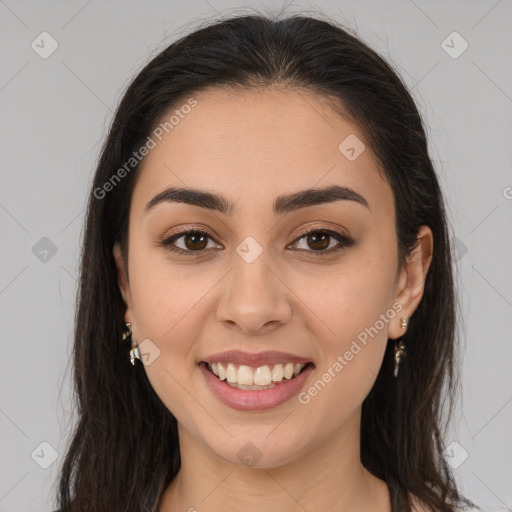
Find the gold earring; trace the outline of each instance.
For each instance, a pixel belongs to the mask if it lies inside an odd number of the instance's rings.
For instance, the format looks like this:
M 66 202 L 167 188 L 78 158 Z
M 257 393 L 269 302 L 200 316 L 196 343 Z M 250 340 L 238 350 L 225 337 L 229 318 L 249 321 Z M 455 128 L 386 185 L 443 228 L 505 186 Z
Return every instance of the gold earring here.
M 132 365 L 135 365 L 135 359 L 141 360 L 140 354 L 137 343 L 133 340 L 132 336 L 131 327 L 131 323 L 126 322 L 127 331 L 123 332 L 122 339 L 123 341 L 129 338 L 131 341 L 131 347 L 129 355 L 130 355 L 130 361 Z
M 394 377 L 396 378 L 398 374 L 400 364 L 402 360 L 406 355 L 406 345 L 401 339 L 396 341 L 394 348 L 395 365 L 394 366 Z M 405 330 L 408 325 L 408 318 L 402 316 L 400 327 Z
M 399 366 L 402 361 L 402 360 L 406 355 L 406 347 L 404 342 L 402 341 L 398 341 L 395 343 L 394 350 L 395 359 L 394 374 L 395 379 L 398 376 Z

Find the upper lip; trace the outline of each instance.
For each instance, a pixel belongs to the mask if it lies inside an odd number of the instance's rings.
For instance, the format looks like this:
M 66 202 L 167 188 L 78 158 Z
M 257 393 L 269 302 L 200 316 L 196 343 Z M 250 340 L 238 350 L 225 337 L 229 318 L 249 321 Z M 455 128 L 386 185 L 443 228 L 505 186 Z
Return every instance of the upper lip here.
M 204 359 L 205 362 L 230 363 L 239 364 L 257 367 L 265 365 L 293 363 L 296 364 L 306 364 L 312 361 L 308 359 L 291 354 L 277 351 L 269 351 L 258 353 L 250 353 L 237 350 L 228 351 L 212 354 L 208 356 Z

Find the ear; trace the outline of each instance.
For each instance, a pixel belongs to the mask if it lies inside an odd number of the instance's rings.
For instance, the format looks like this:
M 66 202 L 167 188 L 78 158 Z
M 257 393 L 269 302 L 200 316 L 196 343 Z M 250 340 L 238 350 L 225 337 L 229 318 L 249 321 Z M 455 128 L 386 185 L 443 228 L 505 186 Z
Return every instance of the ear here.
M 403 335 L 405 331 L 401 326 L 401 318 L 409 319 L 416 309 L 420 302 L 423 295 L 426 277 L 432 260 L 433 250 L 433 236 L 429 226 L 421 226 L 417 235 L 417 242 L 411 253 L 408 257 L 405 266 L 400 272 L 394 298 L 394 303 L 402 304 L 402 308 L 390 324 L 387 336 L 391 339 L 396 339 Z
M 131 294 L 130 289 L 127 270 L 125 267 L 124 261 L 121 248 L 119 242 L 116 242 L 113 247 L 113 254 L 116 264 L 118 272 L 118 282 L 122 297 L 126 305 L 130 308 L 132 304 Z

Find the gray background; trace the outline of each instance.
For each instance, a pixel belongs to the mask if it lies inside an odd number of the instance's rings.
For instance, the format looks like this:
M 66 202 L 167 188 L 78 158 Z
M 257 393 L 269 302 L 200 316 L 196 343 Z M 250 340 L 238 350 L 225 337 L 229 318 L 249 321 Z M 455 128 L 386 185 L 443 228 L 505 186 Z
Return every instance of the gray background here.
M 58 470 L 64 454 L 72 415 L 69 360 L 71 345 L 78 255 L 87 189 L 111 116 L 129 80 L 157 51 L 209 18 L 245 11 L 244 7 L 279 8 L 282 2 L 241 2 L 221 0 L 157 1 L 103 1 L 33 2 L 0 0 L 0 120 L 0 225 L 2 244 L 0 267 L 0 296 L 2 344 L 0 383 L 0 436 L 1 442 L 0 511 L 50 510 Z M 447 452 L 462 490 L 484 508 L 512 507 L 512 446 L 510 433 L 512 422 L 512 257 L 512 125 L 512 4 L 511 0 L 443 1 L 398 0 L 389 2 L 341 0 L 290 3 L 287 13 L 318 9 L 357 30 L 360 36 L 395 65 L 412 91 L 429 128 L 431 153 L 445 191 L 457 249 L 458 277 L 465 318 L 462 394 L 445 444 L 456 442 Z M 58 42 L 58 49 L 45 60 L 30 46 L 34 40 L 47 52 L 51 41 L 40 42 L 44 30 Z M 447 54 L 462 50 L 463 40 L 449 35 L 456 30 L 470 46 L 457 59 Z

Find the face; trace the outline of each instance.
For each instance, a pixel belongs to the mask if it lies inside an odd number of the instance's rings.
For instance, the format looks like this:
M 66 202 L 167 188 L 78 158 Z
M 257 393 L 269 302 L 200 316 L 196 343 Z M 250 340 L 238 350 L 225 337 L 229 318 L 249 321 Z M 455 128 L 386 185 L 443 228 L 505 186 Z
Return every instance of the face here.
M 124 268 L 119 245 L 114 248 L 126 310 L 125 316 L 147 362 L 143 367 L 158 396 L 178 420 L 181 439 L 190 439 L 210 456 L 240 465 L 248 454 L 260 467 L 275 467 L 316 451 L 357 430 L 361 405 L 376 379 L 389 338 L 401 335 L 400 318 L 410 316 L 421 297 L 425 258 L 416 259 L 409 268 L 398 269 L 393 191 L 378 171 L 377 160 L 358 129 L 329 108 L 323 99 L 307 91 L 267 89 L 240 93 L 211 90 L 194 95 L 197 105 L 160 139 L 143 162 L 132 197 L 129 222 L 128 269 Z M 222 201 L 213 201 L 211 197 L 164 192 L 171 188 L 187 188 L 222 197 Z M 226 381 L 233 380 L 257 383 L 254 390 L 236 389 Z M 288 380 L 290 366 L 301 373 Z M 228 376 L 215 364 L 209 370 L 206 363 L 221 363 Z M 311 189 L 325 191 L 313 195 Z

